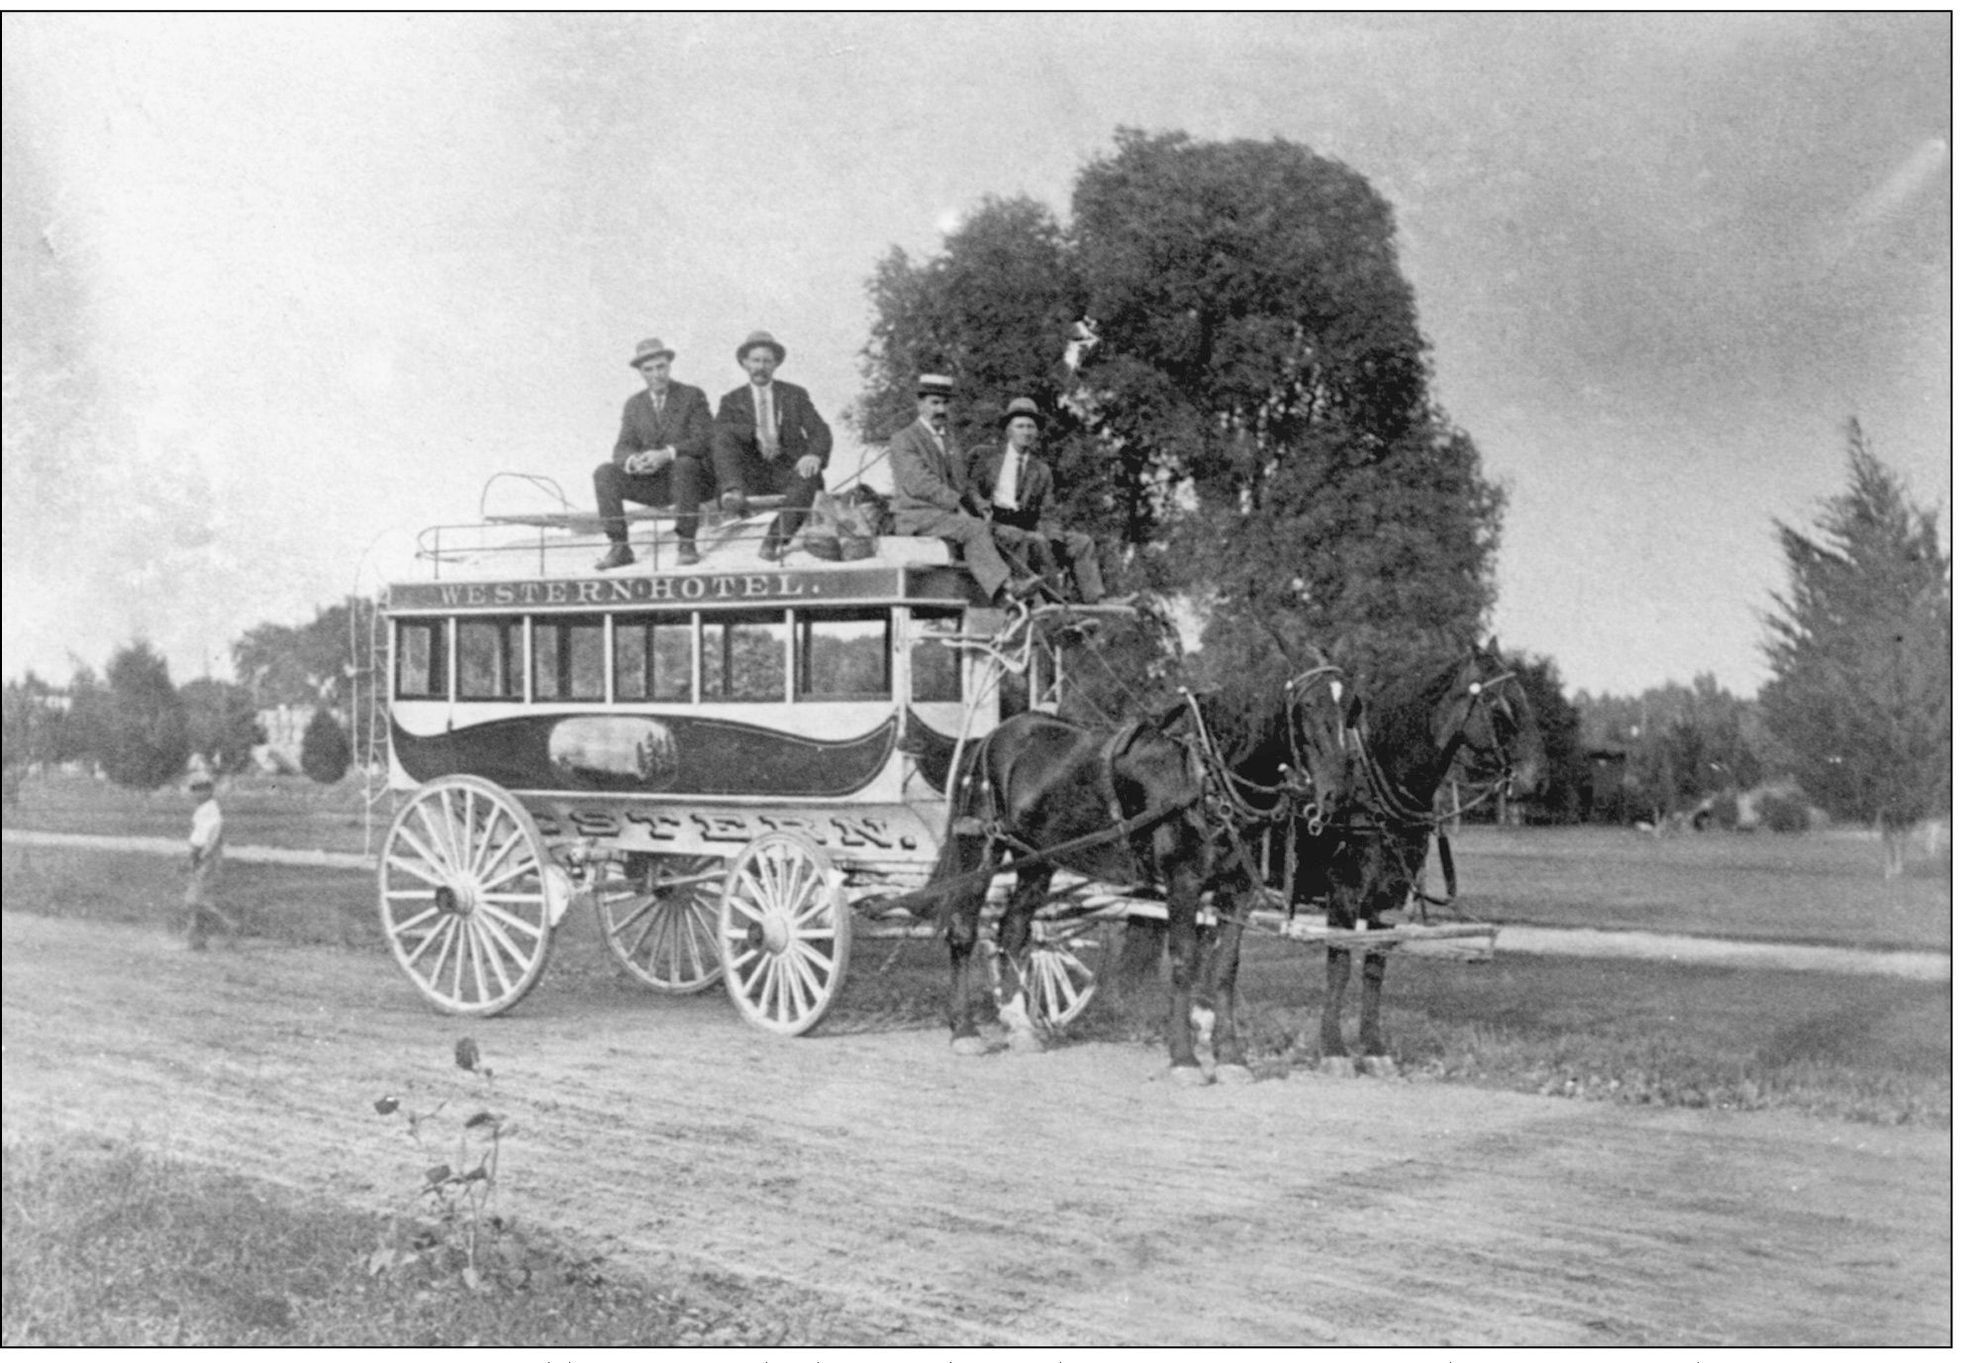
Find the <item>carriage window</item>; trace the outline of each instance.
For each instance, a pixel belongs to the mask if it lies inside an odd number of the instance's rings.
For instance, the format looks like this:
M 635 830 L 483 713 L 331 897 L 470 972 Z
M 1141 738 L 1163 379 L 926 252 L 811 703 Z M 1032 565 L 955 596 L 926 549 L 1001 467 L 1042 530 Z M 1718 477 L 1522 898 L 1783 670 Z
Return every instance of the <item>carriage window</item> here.
M 440 620 L 397 621 L 396 630 L 396 696 L 407 699 L 448 698 L 446 632 L 447 622 Z
M 533 700 L 604 700 L 605 666 L 603 622 L 594 616 L 533 621 Z
M 961 618 L 958 613 L 936 614 L 914 611 L 912 618 L 912 645 L 910 651 L 912 700 L 916 702 L 961 701 L 961 653 L 947 642 L 960 632 Z
M 497 619 L 468 619 L 458 621 L 458 699 L 521 699 L 523 694 L 522 645 L 521 621 L 514 618 Z
M 783 614 L 774 612 L 769 614 L 722 616 L 702 620 L 702 700 L 781 701 L 785 695 L 784 675 L 785 645 L 788 629 Z
M 797 700 L 885 699 L 891 696 L 889 612 L 859 612 L 835 615 L 800 615 L 797 619 Z
M 614 690 L 617 701 L 690 701 L 692 692 L 694 644 L 693 626 L 691 618 L 634 618 L 622 616 L 615 619 Z

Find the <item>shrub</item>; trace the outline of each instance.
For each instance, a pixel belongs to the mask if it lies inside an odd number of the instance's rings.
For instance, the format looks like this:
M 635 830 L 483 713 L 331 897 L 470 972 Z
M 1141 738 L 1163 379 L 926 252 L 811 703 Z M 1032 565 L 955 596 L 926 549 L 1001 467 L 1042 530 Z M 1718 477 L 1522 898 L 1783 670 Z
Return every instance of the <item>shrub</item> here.
M 1779 794 L 1766 794 L 1759 800 L 1758 807 L 1760 825 L 1770 831 L 1780 833 L 1803 833 L 1809 829 L 1809 816 L 1807 804 L 1802 798 Z
M 316 709 L 303 734 L 301 752 L 301 766 L 307 775 L 320 784 L 335 784 L 347 773 L 351 760 L 351 749 L 346 733 L 325 706 Z

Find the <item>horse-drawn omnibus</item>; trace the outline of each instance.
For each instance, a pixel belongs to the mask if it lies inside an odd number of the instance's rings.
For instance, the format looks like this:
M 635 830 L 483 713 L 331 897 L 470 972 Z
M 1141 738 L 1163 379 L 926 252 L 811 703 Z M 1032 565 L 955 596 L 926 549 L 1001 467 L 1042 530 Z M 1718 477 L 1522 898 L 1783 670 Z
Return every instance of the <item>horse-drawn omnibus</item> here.
M 1268 723 L 1222 745 L 1200 700 L 1109 734 L 1054 724 L 1033 740 L 1054 750 L 1060 732 L 1087 763 L 1031 802 L 988 800 L 1002 771 L 956 791 L 964 752 L 980 778 L 1009 693 L 1029 721 L 1060 707 L 1067 638 L 1128 607 L 992 606 L 940 539 L 867 537 L 857 557 L 758 559 L 768 509 L 707 532 L 696 565 L 663 564 L 657 513 L 647 566 L 608 574 L 590 567 L 597 517 L 569 511 L 510 515 L 424 532 L 424 577 L 387 588 L 388 773 L 398 804 L 379 851 L 382 927 L 399 966 L 440 1010 L 490 1016 L 518 1003 L 541 975 L 553 932 L 576 902 L 589 902 L 621 966 L 654 991 L 692 993 L 721 981 L 746 1020 L 794 1036 L 819 1024 L 842 990 L 855 933 L 925 935 L 922 905 L 950 905 L 956 1044 L 962 1044 L 976 896 L 1005 897 L 1015 1018 L 1058 1026 L 1088 1005 L 1096 976 L 1079 948 L 1103 921 L 1170 914 L 1175 962 L 1171 1038 L 1175 1070 L 1194 1065 L 1184 1023 L 1192 926 L 1215 916 L 1195 892 L 1223 869 L 1247 896 L 1220 927 L 1237 962 L 1239 932 L 1253 921 L 1329 947 L 1332 960 L 1430 937 L 1493 937 L 1490 924 L 1385 924 L 1417 887 L 1434 820 L 1433 795 L 1460 748 L 1537 770 L 1540 743 L 1518 683 L 1490 650 L 1454 659 L 1368 720 L 1324 665 L 1264 700 Z M 1367 899 L 1330 905 L 1333 925 L 1299 914 L 1293 847 L 1341 810 L 1344 846 L 1395 848 L 1393 874 L 1357 886 Z M 1147 731 L 1161 770 L 1120 807 L 1111 747 Z M 1365 1037 L 1372 1043 L 1380 967 L 1365 975 Z M 1046 834 L 1015 828 L 1009 806 L 1039 812 Z M 1221 1025 L 1231 1031 L 1231 968 Z M 1159 853 L 1120 855 L 1157 837 Z M 1186 851 L 1165 850 L 1183 821 Z
M 864 542 L 870 556 L 832 563 L 798 551 L 782 562 L 758 558 L 763 518 L 709 529 L 694 567 L 663 562 L 659 513 L 636 513 L 656 534 L 644 563 L 606 575 L 592 569 L 594 517 L 558 512 L 508 515 L 424 532 L 419 556 L 427 575 L 387 586 L 388 769 L 398 808 L 379 849 L 380 917 L 395 959 L 428 999 L 445 1012 L 488 1016 L 513 1006 L 539 978 L 553 931 L 575 902 L 591 902 L 608 945 L 626 970 L 656 992 L 694 993 L 723 979 L 739 1011 L 759 1027 L 794 1036 L 816 1025 L 837 997 L 852 952 L 854 904 L 924 884 L 938 851 L 957 751 L 998 724 L 1006 688 L 1028 707 L 1054 709 L 1063 681 L 1052 626 L 1063 615 L 1080 625 L 1086 608 L 991 608 L 941 540 L 887 537 Z M 1087 1002 L 1092 973 L 1061 931 L 1038 966 L 1047 1017 L 1067 1018 Z M 931 929 L 903 909 L 860 927 L 876 933 L 921 933 Z

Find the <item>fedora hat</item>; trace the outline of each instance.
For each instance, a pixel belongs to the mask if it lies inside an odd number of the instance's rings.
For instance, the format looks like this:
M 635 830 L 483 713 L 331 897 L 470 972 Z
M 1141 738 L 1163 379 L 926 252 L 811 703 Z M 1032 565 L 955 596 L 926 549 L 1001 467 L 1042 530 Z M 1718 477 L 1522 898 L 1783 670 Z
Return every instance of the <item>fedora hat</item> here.
M 952 398 L 954 387 L 953 380 L 948 376 L 936 374 L 920 374 L 917 380 L 915 393 L 919 396 L 940 396 Z
M 650 338 L 640 341 L 633 357 L 629 362 L 631 367 L 636 368 L 651 359 L 666 357 L 671 360 L 675 357 L 675 352 L 669 348 L 658 338 Z
M 786 348 L 764 329 L 751 332 L 737 350 L 736 357 L 741 364 L 751 349 L 760 346 L 766 346 L 772 350 L 780 365 L 787 355 Z
M 1019 397 L 1010 401 L 1001 417 L 1001 425 L 1005 427 L 1017 417 L 1028 417 L 1036 421 L 1039 427 L 1045 423 L 1045 417 L 1035 401 L 1026 397 Z

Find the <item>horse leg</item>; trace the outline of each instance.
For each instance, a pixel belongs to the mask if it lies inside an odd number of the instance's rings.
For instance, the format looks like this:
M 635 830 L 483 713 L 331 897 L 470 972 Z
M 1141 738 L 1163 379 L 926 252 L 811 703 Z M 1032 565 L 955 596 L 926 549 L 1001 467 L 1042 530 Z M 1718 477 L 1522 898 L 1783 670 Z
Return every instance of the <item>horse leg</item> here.
M 1016 1052 L 1039 1052 L 1045 1047 L 1030 1011 L 1027 983 L 1028 954 L 1033 916 L 1047 897 L 1052 872 L 1047 867 L 1031 866 L 1018 872 L 1017 883 L 1004 912 L 998 934 L 998 954 L 1006 969 L 1004 983 L 1011 992 L 1006 1000 L 998 1000 L 1000 1019 L 1008 1030 L 1008 1046 Z
M 980 911 L 986 895 L 986 883 L 978 887 L 960 889 L 951 893 L 944 908 L 951 972 L 948 1015 L 953 1049 L 960 1054 L 985 1054 L 988 1050 L 975 1021 L 971 960 L 978 941 Z M 977 840 L 962 840 L 956 849 L 949 874 L 958 875 L 979 869 L 989 857 L 998 855 Z
M 1226 898 L 1221 908 L 1221 921 L 1211 953 L 1208 987 L 1214 1013 L 1213 1034 L 1216 1080 L 1225 1083 L 1250 1083 L 1254 1075 L 1246 1063 L 1244 1044 L 1237 1027 L 1236 1007 L 1237 977 L 1244 924 L 1240 916 L 1240 900 L 1237 894 Z
M 1322 1070 L 1326 1073 L 1347 1075 L 1356 1072 L 1342 1038 L 1341 1020 L 1344 997 L 1349 979 L 1352 953 L 1348 948 L 1331 946 L 1326 950 L 1327 970 L 1321 1029 Z
M 1172 964 L 1167 1039 L 1174 1081 L 1189 1084 L 1202 1084 L 1208 1082 L 1195 1053 L 1191 1012 L 1195 979 L 1198 972 L 1200 948 L 1197 918 L 1201 886 L 1197 870 L 1183 865 L 1168 876 L 1167 914 L 1169 944 Z
M 1380 1032 L 1379 1017 L 1382 988 L 1387 969 L 1388 953 L 1380 951 L 1365 952 L 1362 969 L 1360 1044 L 1365 1072 L 1378 1077 L 1394 1077 L 1397 1071 L 1395 1061 L 1388 1053 Z

